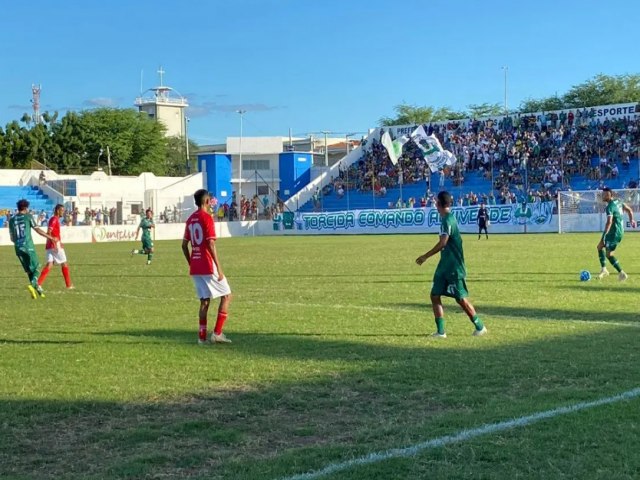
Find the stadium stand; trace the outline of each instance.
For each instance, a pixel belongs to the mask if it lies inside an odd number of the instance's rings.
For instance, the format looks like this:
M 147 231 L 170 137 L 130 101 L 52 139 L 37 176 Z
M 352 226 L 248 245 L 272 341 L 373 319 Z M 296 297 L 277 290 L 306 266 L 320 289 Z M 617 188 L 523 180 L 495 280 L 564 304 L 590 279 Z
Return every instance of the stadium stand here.
M 363 149 L 362 157 L 317 191 L 313 198 L 299 210 L 305 211 L 331 211 L 366 208 L 392 208 L 431 205 L 433 193 L 445 188 L 453 193 L 458 205 L 480 203 L 515 203 L 526 198 L 531 201 L 555 198 L 557 190 L 590 190 L 606 185 L 615 188 L 636 188 L 640 177 L 637 152 L 640 147 L 640 119 L 623 118 L 601 121 L 596 119 L 589 110 L 584 109 L 568 115 L 547 114 L 531 115 L 526 114 L 494 120 L 490 119 L 424 125 L 427 132 L 435 134 L 445 148 L 456 155 L 458 162 L 455 167 L 430 175 L 419 152 L 411 142 L 406 144 L 398 166 L 392 165 L 386 150 L 375 137 Z
M 38 186 L 0 186 L 0 210 L 3 214 L 0 217 L 0 228 L 5 226 L 7 219 L 7 214 L 12 214 L 15 210 L 17 200 L 24 198 L 30 202 L 30 209 L 36 216 L 44 211 L 47 217 L 51 214 L 54 206 L 52 201 L 48 197 Z

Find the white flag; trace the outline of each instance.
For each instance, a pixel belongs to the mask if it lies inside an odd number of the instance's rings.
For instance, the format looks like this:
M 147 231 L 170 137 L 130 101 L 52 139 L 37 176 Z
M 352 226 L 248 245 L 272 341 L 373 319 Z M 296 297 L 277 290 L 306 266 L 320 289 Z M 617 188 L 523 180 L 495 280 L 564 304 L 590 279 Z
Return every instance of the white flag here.
M 409 141 L 408 137 L 404 136 L 392 141 L 389 133 L 390 132 L 386 131 L 381 138 L 381 142 L 387 151 L 389 155 L 391 161 L 393 165 L 396 165 L 400 156 L 402 155 L 402 150 L 404 145 Z
M 427 135 L 422 125 L 412 132 L 411 137 L 412 139 L 421 150 L 424 158 L 432 172 L 440 171 L 446 166 L 453 166 L 456 162 L 456 157 L 450 151 L 444 150 L 439 141 L 434 135 Z

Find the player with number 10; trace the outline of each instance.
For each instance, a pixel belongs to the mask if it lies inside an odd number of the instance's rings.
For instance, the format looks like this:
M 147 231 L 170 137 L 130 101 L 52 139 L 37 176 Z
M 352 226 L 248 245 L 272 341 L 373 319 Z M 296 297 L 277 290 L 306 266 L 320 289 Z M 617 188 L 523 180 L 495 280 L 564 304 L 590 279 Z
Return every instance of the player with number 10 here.
M 215 245 L 216 240 L 213 219 L 210 210 L 210 194 L 202 188 L 194 193 L 195 203 L 198 209 L 187 220 L 182 246 L 182 250 L 189 266 L 191 275 L 200 301 L 199 318 L 199 329 L 198 344 L 207 344 L 207 325 L 208 311 L 211 299 L 220 298 L 216 324 L 211 336 L 211 343 L 231 343 L 222 330 L 228 314 L 228 309 L 231 299 L 231 290 L 220 264 Z

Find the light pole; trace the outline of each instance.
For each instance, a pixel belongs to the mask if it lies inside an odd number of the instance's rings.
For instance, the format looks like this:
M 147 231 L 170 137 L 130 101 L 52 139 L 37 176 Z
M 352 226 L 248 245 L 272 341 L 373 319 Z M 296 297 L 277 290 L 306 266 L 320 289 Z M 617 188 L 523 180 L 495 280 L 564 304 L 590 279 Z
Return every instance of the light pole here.
M 185 116 L 184 124 L 185 132 L 185 140 L 186 162 L 186 170 L 185 172 L 187 176 L 190 172 L 189 151 L 188 123 L 190 121 L 190 117 Z
M 240 116 L 240 127 L 239 150 L 239 171 L 238 194 L 238 201 L 237 205 L 238 211 L 238 219 L 241 220 L 241 216 L 242 192 L 242 172 L 243 168 L 242 161 L 242 150 L 243 128 L 243 116 L 246 112 L 246 110 L 241 109 L 236 111 Z
M 325 153 L 324 151 L 325 157 L 325 167 L 328 167 L 328 134 L 333 133 L 329 131 L 322 131 L 321 133 L 325 134 L 324 135 L 324 143 Z
M 508 115 L 508 111 L 507 90 L 507 80 L 508 66 L 503 66 L 502 69 L 504 72 L 504 111 L 505 115 Z
M 100 148 L 97 160 L 97 169 L 99 172 L 100 168 L 100 159 L 103 153 L 103 150 L 104 149 Z
M 356 135 L 356 133 L 347 133 L 346 135 L 345 133 L 346 147 L 346 155 L 348 155 L 350 151 L 349 148 L 349 138 Z

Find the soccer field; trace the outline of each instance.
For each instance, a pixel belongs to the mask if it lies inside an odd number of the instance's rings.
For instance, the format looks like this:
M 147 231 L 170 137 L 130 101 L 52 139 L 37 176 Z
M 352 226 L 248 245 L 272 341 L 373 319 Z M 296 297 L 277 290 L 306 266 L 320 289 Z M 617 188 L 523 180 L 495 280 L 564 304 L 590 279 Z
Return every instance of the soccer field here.
M 580 269 L 598 272 L 597 234 L 504 236 L 477 241 L 475 235 L 463 235 L 471 298 L 490 333 L 484 337 L 472 337 L 473 326 L 452 300 L 445 300 L 448 339 L 428 338 L 435 329 L 428 296 L 437 257 L 418 267 L 413 261 L 435 243 L 436 235 L 236 238 L 219 240 L 217 249 L 234 294 L 225 331 L 233 345 L 197 346 L 197 300 L 178 241 L 157 242 L 153 265 L 145 266 L 145 257 L 127 254 L 134 244 L 67 245 L 67 253 L 76 290 L 66 292 L 59 269 L 52 270 L 45 285 L 47 299 L 30 300 L 26 279 L 10 247 L 0 247 L 0 478 L 114 479 L 119 478 L 283 479 L 307 472 L 320 472 L 298 478 L 357 479 L 549 478 L 640 479 L 640 397 L 635 393 L 619 401 L 575 411 L 560 410 L 525 426 L 514 423 L 484 434 L 480 427 L 606 398 L 640 388 L 640 234 L 627 234 L 617 254 L 630 279 L 620 284 L 613 274 L 603 281 L 578 282 Z M 415 446 L 419 447 L 378 457 L 368 454 Z M 360 463 L 340 465 L 355 458 Z

